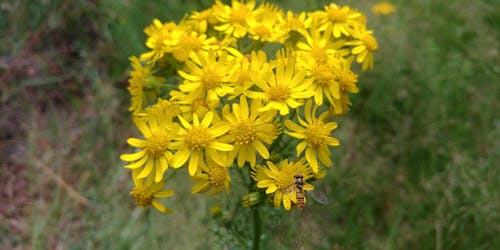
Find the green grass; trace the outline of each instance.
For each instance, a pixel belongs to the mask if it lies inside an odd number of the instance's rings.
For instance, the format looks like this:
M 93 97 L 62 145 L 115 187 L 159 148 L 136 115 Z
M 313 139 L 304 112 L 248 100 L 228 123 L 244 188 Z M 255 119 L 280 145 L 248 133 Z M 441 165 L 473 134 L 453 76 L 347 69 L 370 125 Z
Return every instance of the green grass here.
M 304 211 L 287 213 L 271 209 L 263 209 L 263 249 L 475 249 L 496 249 L 500 247 L 500 199 L 498 193 L 500 189 L 500 117 L 496 108 L 500 107 L 499 44 L 500 5 L 495 1 L 453 1 L 410 0 L 392 2 L 399 8 L 393 15 L 382 17 L 372 15 L 369 10 L 374 1 L 338 1 L 360 10 L 368 16 L 368 27 L 374 30 L 379 43 L 374 71 L 359 74 L 361 93 L 353 98 L 351 112 L 340 120 L 335 135 L 342 145 L 334 150 L 335 164 L 319 187 L 329 195 L 330 204 L 326 206 L 313 205 Z M 156 17 L 165 20 L 179 20 L 185 12 L 209 6 L 211 1 L 163 1 L 156 3 L 145 1 L 101 1 L 95 4 L 87 1 L 33 1 L 29 3 L 11 0 L 0 7 L 0 33 L 10 35 L 0 37 L 0 113 L 0 150 L 2 203 L 9 204 L 0 206 L 0 248 L 125 249 L 243 249 L 249 247 L 252 226 L 250 213 L 233 203 L 225 203 L 223 197 L 190 196 L 188 178 L 176 180 L 178 194 L 168 201 L 175 215 L 162 215 L 154 211 L 145 212 L 136 208 L 128 194 L 132 183 L 118 156 L 128 150 L 124 140 L 136 134 L 128 114 L 127 79 L 128 57 L 143 52 L 145 36 L 141 30 Z M 284 8 L 298 10 L 319 8 L 327 1 L 277 1 Z M 220 218 L 210 219 L 209 207 L 220 203 L 225 211 Z M 88 199 L 88 205 L 78 204 L 79 196 Z M 243 191 L 236 189 L 230 197 L 234 198 Z M 58 184 L 57 177 L 61 178 L 68 186 Z M 78 196 L 70 195 L 72 189 Z

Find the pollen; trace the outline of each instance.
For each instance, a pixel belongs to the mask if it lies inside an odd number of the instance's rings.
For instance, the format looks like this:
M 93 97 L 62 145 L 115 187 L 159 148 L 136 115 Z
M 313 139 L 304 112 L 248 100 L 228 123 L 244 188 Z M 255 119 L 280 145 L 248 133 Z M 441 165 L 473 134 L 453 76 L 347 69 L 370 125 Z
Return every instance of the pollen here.
M 329 132 L 328 130 L 323 123 L 315 123 L 308 126 L 306 132 L 306 139 L 309 145 L 316 149 L 326 145 L 326 140 L 329 136 Z
M 135 187 L 130 193 L 130 194 L 134 199 L 137 206 L 143 208 L 147 208 L 150 206 L 151 206 L 153 198 L 152 194 L 150 190 L 146 188 L 139 188 Z
M 357 81 L 358 76 L 352 72 L 348 71 L 343 71 L 339 74 L 337 79 L 340 86 L 341 90 L 346 91 L 350 88 L 354 86 Z
M 290 91 L 288 87 L 284 85 L 279 85 L 275 86 L 272 86 L 268 91 L 268 93 L 269 99 L 273 101 L 284 102 L 287 100 L 290 95 Z
M 294 179 L 293 177 L 294 173 L 292 173 L 289 171 L 281 171 L 276 177 L 276 186 L 281 190 L 285 190 L 287 189 L 294 184 Z
M 242 121 L 237 124 L 233 126 L 232 130 L 229 132 L 234 135 L 235 139 L 235 144 L 250 144 L 253 140 L 254 142 L 256 130 L 251 121 L 247 120 L 246 121 Z
M 325 86 L 329 84 L 333 79 L 334 81 L 334 76 L 332 72 L 328 68 L 325 64 L 317 64 L 317 65 L 311 68 L 311 74 L 314 78 L 315 79 L 315 83 L 320 86 Z
M 373 51 L 377 50 L 378 48 L 378 44 L 375 38 L 370 34 L 366 34 L 363 39 L 363 43 L 364 43 L 368 50 Z
M 209 68 L 204 72 L 203 80 L 202 78 L 202 84 L 205 90 L 213 89 L 219 86 L 221 82 L 221 77 L 216 73 L 215 69 Z
M 163 132 L 157 132 L 146 139 L 145 147 L 144 147 L 148 154 L 153 157 L 157 157 L 159 156 L 167 150 L 170 141 L 170 137 L 168 136 Z
M 201 49 L 202 45 L 202 43 L 198 37 L 192 36 L 184 36 L 181 38 L 180 45 L 187 50 L 198 51 Z
M 253 30 L 256 35 L 262 38 L 263 37 L 267 37 L 271 35 L 271 33 L 269 29 L 265 26 L 263 25 L 262 25 L 255 27 Z
M 323 61 L 327 58 L 327 54 L 326 49 L 318 46 L 313 46 L 311 50 L 311 54 L 315 60 L 319 61 Z
M 213 186 L 219 186 L 224 185 L 224 181 L 228 179 L 228 173 L 226 167 L 216 164 L 211 166 L 208 173 L 209 179 L 210 184 Z
M 197 150 L 207 148 L 209 144 L 212 139 L 212 135 L 208 132 L 208 129 L 200 127 L 194 127 L 187 133 L 185 142 L 190 149 Z

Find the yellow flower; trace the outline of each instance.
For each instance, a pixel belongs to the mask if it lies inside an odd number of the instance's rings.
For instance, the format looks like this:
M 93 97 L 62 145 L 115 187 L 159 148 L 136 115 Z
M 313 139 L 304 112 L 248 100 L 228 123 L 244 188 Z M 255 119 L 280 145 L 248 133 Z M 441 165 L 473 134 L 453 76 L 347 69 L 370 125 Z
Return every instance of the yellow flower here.
M 211 195 L 214 195 L 221 192 L 225 189 L 226 193 L 229 193 L 230 190 L 231 178 L 228 171 L 228 165 L 232 162 L 225 161 L 226 165 L 221 165 L 212 160 L 209 160 L 207 165 L 202 164 L 201 171 L 197 172 L 192 178 L 194 180 L 199 181 L 199 183 L 192 187 L 191 192 L 192 194 L 199 193 L 203 193 L 212 190 Z
M 327 24 L 322 27 L 322 29 L 327 30 L 331 30 L 334 37 L 337 38 L 341 37 L 342 35 L 346 36 L 350 36 L 354 27 L 357 25 L 358 20 L 362 15 L 358 11 L 352 10 L 347 6 L 340 7 L 333 3 L 329 4 L 331 5 L 325 6 Z
M 161 83 L 165 81 L 165 79 L 161 77 L 153 76 L 151 68 L 147 65 L 142 65 L 138 58 L 134 57 L 130 57 L 129 59 L 131 63 L 134 70 L 130 72 L 130 76 L 128 90 L 131 97 L 131 104 L 128 110 L 136 114 L 142 110 L 146 103 L 145 88 L 156 86 Z
M 153 178 L 147 178 L 144 182 L 143 179 L 135 178 L 139 171 L 133 170 L 133 178 L 135 186 L 129 194 L 135 199 L 136 206 L 146 209 L 152 206 L 161 212 L 166 213 L 172 213 L 173 211 L 162 204 L 158 200 L 158 198 L 164 198 L 169 197 L 174 195 L 174 190 L 167 190 L 163 189 L 165 184 L 163 181 L 153 183 Z
M 231 35 L 237 38 L 245 37 L 248 28 L 247 24 L 247 20 L 252 18 L 255 5 L 255 1 L 253 0 L 247 1 L 249 2 L 245 4 L 235 0 L 232 0 L 231 6 L 228 6 L 221 3 L 220 0 L 217 0 L 213 8 L 214 12 L 213 12 L 219 21 L 219 25 L 214 27 L 216 30 L 224 32 L 226 34 Z
M 335 99 L 329 109 L 331 115 L 334 116 L 340 116 L 344 114 L 348 111 L 349 111 L 349 107 L 351 104 L 349 97 L 347 94 L 341 94 L 340 99 Z
M 300 65 L 308 70 L 308 75 L 313 81 L 313 86 L 310 88 L 314 89 L 314 100 L 317 105 L 322 105 L 324 97 L 325 95 L 331 103 L 336 97 L 336 99 L 340 98 L 340 87 L 337 81 L 337 77 L 332 69 L 341 67 L 337 65 L 340 64 L 339 60 L 334 58 L 330 56 L 325 59 L 317 60 L 309 56 L 305 55 L 299 57 Z
M 141 61 L 150 61 L 153 63 L 159 60 L 163 57 L 165 53 L 171 52 L 172 46 L 176 44 L 181 33 L 177 28 L 177 25 L 173 22 L 162 24 L 158 19 L 154 19 L 152 25 L 146 28 L 144 32 L 149 36 L 146 42 L 146 46 L 152 50 L 150 52 L 144 53 L 140 56 Z
M 376 38 L 372 35 L 372 31 L 368 31 L 363 29 L 355 33 L 355 37 L 357 40 L 346 42 L 346 45 L 354 46 L 351 51 L 352 55 L 357 55 L 355 62 L 362 63 L 362 70 L 364 71 L 368 69 L 373 69 L 373 57 L 374 51 L 378 49 L 378 44 Z
M 215 115 L 211 111 L 206 114 L 201 122 L 199 120 L 197 114 L 193 114 L 193 124 L 188 123 L 182 116 L 178 116 L 183 128 L 180 129 L 172 145 L 177 151 L 172 159 L 172 167 L 180 167 L 186 163 L 189 158 L 188 171 L 191 176 L 195 175 L 199 167 L 201 167 L 206 156 L 210 159 L 223 166 L 224 162 L 220 160 L 220 151 L 225 152 L 233 150 L 233 146 L 229 144 L 219 142 L 216 138 L 227 132 L 229 128 L 229 126 L 223 123 L 214 124 L 213 126 L 210 126 Z
M 261 75 L 271 70 L 271 65 L 267 61 L 267 57 L 266 53 L 261 50 L 257 51 L 258 52 L 252 51 L 250 55 L 239 57 L 239 64 L 235 67 L 238 69 L 234 72 L 232 81 L 230 82 L 234 82 L 234 91 L 228 99 L 231 100 L 242 95 L 248 96 L 249 91 L 254 84 L 252 80 L 252 75 Z
M 299 41 L 296 46 L 298 54 L 305 56 L 303 57 L 308 56 L 317 61 L 322 61 L 327 60 L 327 58 L 334 55 L 338 55 L 343 56 L 348 54 L 350 52 L 347 50 L 341 50 L 341 49 L 345 42 L 344 40 L 338 40 L 332 43 L 330 39 L 332 33 L 326 32 L 321 33 L 318 29 L 311 29 L 311 32 L 303 32 L 302 34 L 305 40 L 306 41 Z
M 202 52 L 193 55 L 186 63 L 186 69 L 178 71 L 179 75 L 185 79 L 183 83 L 179 85 L 179 89 L 183 92 L 188 93 L 193 93 L 196 97 L 205 98 L 209 101 L 218 101 L 220 97 L 222 97 L 234 91 L 231 81 L 233 77 L 231 76 L 234 66 L 234 62 L 229 58 L 230 56 L 225 51 L 221 51 L 221 55 L 217 55 L 212 49 L 208 53 Z
M 255 12 L 253 18 L 247 20 L 248 32 L 250 38 L 263 42 L 279 42 L 285 39 L 286 31 L 282 29 L 278 26 L 280 25 L 278 17 L 282 15 L 281 11 L 273 5 L 269 3 L 263 3 Z
M 121 155 L 120 159 L 131 163 L 123 167 L 136 170 L 142 167 L 142 171 L 139 172 L 136 178 L 141 179 L 147 177 L 154 177 L 154 182 L 160 182 L 162 179 L 165 172 L 168 168 L 173 154 L 169 151 L 171 142 L 178 129 L 178 125 L 162 120 L 162 116 L 152 111 L 147 113 L 145 117 L 134 117 L 134 121 L 137 127 L 144 136 L 144 139 L 130 138 L 127 141 L 128 144 L 136 148 L 140 149 L 140 151 L 134 153 Z
M 299 69 L 295 66 L 296 61 L 294 56 L 290 55 L 291 51 L 287 57 L 286 52 L 282 52 L 277 54 L 277 58 L 275 62 L 275 71 L 270 71 L 262 75 L 253 77 L 255 84 L 260 88 L 262 92 L 254 92 L 248 96 L 254 99 L 261 99 L 265 101 L 265 106 L 260 108 L 259 111 L 278 110 L 282 116 L 289 113 L 289 108 L 295 109 L 303 104 L 300 100 L 313 96 L 315 91 L 311 90 L 312 79 L 306 79 L 306 69 Z
M 286 131 L 285 133 L 291 136 L 303 140 L 296 146 L 297 156 L 301 155 L 305 151 L 305 158 L 310 165 L 313 172 L 317 173 L 319 170 L 318 158 L 324 165 L 328 167 L 332 164 L 330 156 L 329 146 L 339 146 L 339 141 L 331 136 L 331 131 L 337 128 L 337 123 L 333 122 L 325 123 L 325 119 L 329 116 L 328 112 L 323 112 L 317 119 L 315 116 L 318 106 L 312 107 L 312 101 L 310 100 L 305 104 L 304 112 L 306 120 L 302 120 L 299 115 L 297 117 L 300 125 L 290 120 L 285 120 L 285 126 L 291 131 Z
M 301 12 L 296 14 L 291 11 L 287 11 L 286 15 L 279 15 L 278 17 L 281 24 L 281 28 L 288 36 L 292 32 L 296 32 L 300 34 L 305 33 L 308 27 L 305 22 L 306 18 L 306 14 L 305 12 Z
M 190 32 L 188 31 L 179 36 L 177 44 L 173 46 L 172 53 L 175 59 L 181 62 L 186 61 L 192 54 L 196 54 L 201 50 L 208 50 L 215 48 L 211 44 L 217 40 L 213 37 L 207 38 L 207 35 L 203 34 L 199 34 L 195 32 Z
M 395 12 L 396 11 L 396 7 L 391 3 L 387 1 L 382 1 L 376 4 L 372 7 L 372 11 L 374 14 L 381 15 L 386 16 L 384 15 L 389 15 Z
M 297 203 L 296 196 L 296 192 L 294 192 L 295 180 L 294 175 L 301 174 L 304 178 L 305 182 L 310 176 L 307 169 L 302 160 L 289 164 L 287 158 L 276 166 L 273 162 L 267 161 L 267 166 L 260 166 L 255 169 L 256 173 L 252 174 L 257 182 L 257 187 L 266 189 L 265 194 L 274 194 L 274 206 L 279 208 L 282 202 L 283 203 L 285 210 L 290 210 L 292 202 Z M 304 183 L 303 190 L 313 190 L 315 187 L 308 183 Z
M 187 121 L 190 122 L 193 120 L 193 114 L 197 114 L 198 117 L 204 117 L 209 110 L 214 110 L 217 106 L 219 102 L 218 100 L 208 102 L 204 97 L 199 97 L 193 93 L 185 94 L 179 91 L 174 90 L 170 92 L 171 100 L 179 104 L 180 105 L 181 113 L 180 115 Z
M 237 163 L 240 168 L 245 162 L 249 162 L 251 166 L 255 166 L 256 162 L 256 157 L 257 151 L 262 158 L 269 159 L 269 152 L 263 142 L 270 145 L 278 133 L 278 127 L 272 122 L 276 112 L 272 111 L 264 112 L 260 112 L 261 100 L 254 100 L 249 108 L 246 96 L 241 96 L 239 104 L 232 104 L 232 112 L 230 112 L 229 105 L 224 106 L 222 113 L 223 119 L 231 124 L 227 134 L 220 139 L 234 145 L 233 149 L 229 154 L 230 159 L 238 158 Z
M 192 12 L 190 16 L 188 18 L 193 21 L 197 23 L 196 28 L 197 31 L 201 33 L 205 33 L 210 25 L 212 27 L 218 23 L 218 22 L 217 18 L 213 14 L 213 9 L 212 7 L 201 11 L 196 11 Z

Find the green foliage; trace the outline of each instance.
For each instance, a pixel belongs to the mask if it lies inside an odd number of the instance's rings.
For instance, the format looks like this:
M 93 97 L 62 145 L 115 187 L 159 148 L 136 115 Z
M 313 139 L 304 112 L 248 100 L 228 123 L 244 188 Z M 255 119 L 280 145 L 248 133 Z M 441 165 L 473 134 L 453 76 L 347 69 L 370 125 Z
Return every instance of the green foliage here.
M 495 249 L 499 247 L 500 200 L 498 196 L 500 177 L 497 164 L 500 159 L 500 125 L 497 108 L 500 104 L 498 56 L 499 17 L 497 1 L 451 1 L 410 0 L 394 2 L 398 12 L 384 17 L 370 15 L 371 1 L 339 1 L 368 13 L 368 26 L 375 31 L 380 50 L 375 55 L 375 70 L 360 76 L 360 94 L 353 97 L 352 111 L 342 121 L 343 125 L 334 134 L 342 143 L 334 152 L 335 163 L 321 189 L 328 194 L 331 203 L 326 206 L 314 204 L 304 210 L 287 213 L 273 209 L 261 211 L 263 229 L 261 242 L 264 249 L 286 249 L 303 247 L 308 249 Z M 19 213 L 1 209 L 0 248 L 12 247 L 94 249 L 207 249 L 248 248 L 252 238 L 251 213 L 235 204 L 222 204 L 223 216 L 212 219 L 206 199 L 190 196 L 188 179 L 175 181 L 186 193 L 178 193 L 169 206 L 177 212 L 170 216 L 134 208 L 133 201 L 127 194 L 132 186 L 119 160 L 117 149 L 125 145 L 123 139 L 138 132 L 131 129 L 127 111 L 128 104 L 125 92 L 129 57 L 145 50 L 143 28 L 156 17 L 163 21 L 181 19 L 185 12 L 208 7 L 212 1 L 90 1 L 12 1 L 3 2 L 0 11 L 0 34 L 9 34 L 0 38 L 1 110 L 0 127 L 3 131 L 0 138 L 0 149 L 11 148 L 20 143 L 24 157 L 16 157 L 15 166 L 2 159 L 2 167 L 26 166 L 21 178 L 30 182 L 26 197 L 30 202 L 21 203 Z M 37 69 L 35 76 L 25 73 L 13 74 L 13 64 L 36 31 L 45 36 L 29 51 L 39 56 L 23 56 L 32 61 Z M 39 164 L 40 160 L 89 202 L 87 206 L 78 204 L 65 186 L 60 184 Z M 326 1 L 318 1 L 305 6 L 304 1 L 276 1 L 281 7 L 294 10 L 320 8 Z M 61 52 L 59 45 L 48 41 L 66 41 L 70 52 Z M 52 73 L 49 66 L 55 61 L 61 71 Z M 245 192 L 236 190 L 230 195 L 236 196 Z M 14 129 L 8 124 L 18 121 Z M 2 180 L 8 177 L 3 170 Z

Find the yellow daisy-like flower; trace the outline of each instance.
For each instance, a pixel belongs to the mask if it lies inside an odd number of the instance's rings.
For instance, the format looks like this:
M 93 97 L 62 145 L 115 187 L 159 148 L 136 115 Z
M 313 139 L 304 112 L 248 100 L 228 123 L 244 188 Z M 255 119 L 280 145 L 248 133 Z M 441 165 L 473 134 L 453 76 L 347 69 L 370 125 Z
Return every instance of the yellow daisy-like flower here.
M 337 65 L 340 64 L 339 60 L 334 58 L 331 56 L 327 57 L 326 59 L 316 60 L 312 57 L 305 55 L 299 57 L 300 65 L 308 70 L 308 75 L 313 81 L 313 88 L 315 93 L 314 100 L 317 105 L 322 105 L 324 97 L 325 95 L 331 103 L 336 97 L 336 99 L 340 98 L 340 87 L 337 81 L 337 77 L 332 69 L 341 67 Z
M 348 95 L 346 94 L 341 94 L 340 99 L 335 99 L 329 109 L 332 116 L 340 116 L 344 114 L 348 111 L 349 111 L 349 107 L 350 107 L 352 103 L 351 103 Z
M 285 133 L 291 136 L 303 140 L 296 146 L 297 156 L 301 155 L 305 151 L 305 158 L 310 165 L 313 172 L 317 173 L 319 170 L 318 158 L 324 165 L 328 167 L 332 164 L 330 156 L 329 146 L 339 146 L 339 141 L 331 136 L 331 131 L 337 128 L 337 123 L 333 122 L 325 123 L 326 119 L 329 115 L 328 111 L 324 112 L 317 119 L 315 116 L 318 106 L 312 107 L 312 101 L 310 100 L 305 104 L 304 112 L 306 120 L 302 120 L 300 116 L 297 116 L 300 125 L 290 120 L 285 120 L 285 126 L 291 131 L 286 131 Z
M 231 100 L 242 95 L 248 96 L 249 91 L 254 84 L 252 80 L 252 76 L 257 75 L 261 75 L 271 70 L 271 65 L 267 61 L 267 54 L 263 51 L 260 50 L 256 52 L 252 51 L 250 55 L 239 57 L 239 65 L 236 66 L 237 70 L 236 69 L 233 75 L 234 79 L 230 81 L 234 83 L 234 91 L 228 99 Z
M 140 57 L 141 61 L 150 61 L 153 63 L 157 61 L 163 57 L 165 53 L 171 52 L 172 48 L 177 42 L 179 37 L 182 33 L 177 29 L 177 25 L 173 22 L 162 24 L 158 19 L 154 19 L 152 25 L 146 28 L 144 32 L 149 36 L 146 42 L 146 46 L 152 50 L 149 52 L 143 53 Z
M 151 68 L 147 65 L 142 65 L 138 58 L 134 57 L 130 57 L 129 59 L 131 63 L 134 70 L 130 72 L 130 76 L 128 90 L 131 97 L 131 104 L 128 110 L 136 114 L 141 111 L 146 103 L 145 87 L 156 86 L 161 83 L 165 81 L 165 79 L 161 77 L 153 76 Z
M 376 4 L 372 7 L 372 11 L 374 14 L 386 16 L 387 15 L 389 15 L 395 12 L 396 11 L 396 7 L 391 3 L 387 1 L 382 1 Z
M 292 202 L 297 203 L 295 188 L 295 174 L 301 174 L 304 178 L 304 182 L 303 190 L 314 190 L 314 186 L 305 182 L 310 176 L 303 161 L 299 161 L 290 163 L 286 159 L 277 165 L 267 160 L 267 166 L 260 166 L 255 169 L 256 173 L 253 174 L 258 188 L 266 188 L 265 194 L 274 194 L 274 206 L 279 208 L 282 202 L 283 203 L 285 210 L 290 210 Z
M 180 129 L 172 145 L 177 151 L 173 157 L 171 162 L 173 167 L 180 167 L 186 163 L 189 159 L 188 170 L 190 175 L 192 176 L 196 174 L 197 170 L 201 167 L 206 156 L 210 159 L 221 165 L 225 164 L 220 158 L 219 153 L 233 150 L 233 146 L 225 143 L 219 142 L 217 138 L 227 132 L 230 127 L 226 124 L 220 122 L 211 126 L 214 116 L 213 112 L 209 111 L 200 123 L 197 114 L 193 114 L 193 124 L 188 123 L 182 116 L 178 116 L 183 128 Z
M 192 175 L 192 179 L 200 182 L 191 188 L 191 194 L 200 193 L 208 192 L 211 188 L 211 195 L 214 195 L 223 191 L 224 189 L 228 194 L 230 190 L 231 178 L 228 171 L 228 166 L 221 165 L 215 162 L 216 161 L 209 160 L 207 165 L 203 164 L 200 171 L 193 176 Z M 230 165 L 229 163 L 225 165 Z
M 196 29 L 198 32 L 205 33 L 210 25 L 212 27 L 218 23 L 218 19 L 213 14 L 213 8 L 209 8 L 202 11 L 196 11 L 192 12 L 190 16 L 188 18 L 193 21 L 197 23 L 196 27 L 198 27 Z
M 306 13 L 304 12 L 298 13 L 296 14 L 291 11 L 287 11 L 286 15 L 279 15 L 278 17 L 281 24 L 281 28 L 288 36 L 292 32 L 296 32 L 300 34 L 306 33 L 305 32 L 308 27 L 306 24 Z
M 357 56 L 355 61 L 358 63 L 362 63 L 362 70 L 365 71 L 373 68 L 373 57 L 374 51 L 378 49 L 378 44 L 376 38 L 372 35 L 372 31 L 362 30 L 358 32 L 357 31 L 355 36 L 357 40 L 347 42 L 346 45 L 354 46 L 351 51 L 352 54 Z
M 144 181 L 143 179 L 135 178 L 139 171 L 133 170 L 133 179 L 135 185 L 130 194 L 134 199 L 137 206 L 146 209 L 152 206 L 159 211 L 163 213 L 171 213 L 174 211 L 164 206 L 160 201 L 159 203 L 158 198 L 164 198 L 169 197 L 174 195 L 174 190 L 167 190 L 163 189 L 165 182 L 153 182 L 153 178 L 149 178 Z
M 354 27 L 357 25 L 358 19 L 363 15 L 356 11 L 351 9 L 347 6 L 341 7 L 333 3 L 329 4 L 331 5 L 325 6 L 326 16 L 327 24 L 321 28 L 328 31 L 331 28 L 332 33 L 335 38 L 339 38 L 343 35 L 350 36 Z
M 255 166 L 256 162 L 256 157 L 257 151 L 262 158 L 269 159 L 269 152 L 263 142 L 269 145 L 278 134 L 278 127 L 272 122 L 276 112 L 273 111 L 263 112 L 258 111 L 262 105 L 260 100 L 253 100 L 250 107 L 245 96 L 241 96 L 239 104 L 232 104 L 232 112 L 230 112 L 229 105 L 225 106 L 222 111 L 222 115 L 224 120 L 230 123 L 230 128 L 226 136 L 222 136 L 221 140 L 226 141 L 235 146 L 229 154 L 230 159 L 238 158 L 237 163 L 240 168 L 245 162 L 249 162 L 251 166 Z
M 318 29 L 311 29 L 311 31 L 302 33 L 305 41 L 299 41 L 296 46 L 298 54 L 302 54 L 304 56 L 308 56 L 317 61 L 322 61 L 327 60 L 328 56 L 339 55 L 346 55 L 350 52 L 347 50 L 341 50 L 341 49 L 345 42 L 344 40 L 338 40 L 332 43 L 330 39 L 331 35 L 329 32 L 325 32 L 321 33 Z
M 174 90 L 170 92 L 171 100 L 179 104 L 180 105 L 181 113 L 180 115 L 187 121 L 190 122 L 193 120 L 193 114 L 197 114 L 198 117 L 204 117 L 209 110 L 214 110 L 217 106 L 219 102 L 218 100 L 208 102 L 205 97 L 200 97 L 193 93 L 186 94 L 179 91 Z
M 178 87 L 182 92 L 195 94 L 198 97 L 207 98 L 208 101 L 218 101 L 220 97 L 222 97 L 233 92 L 234 90 L 231 83 L 234 64 L 227 52 L 221 51 L 221 55 L 217 55 L 212 49 L 208 53 L 202 52 L 193 55 L 186 63 L 186 70 L 178 70 L 178 74 L 186 80 Z
M 248 1 L 246 4 L 235 0 L 232 0 L 231 6 L 228 6 L 221 3 L 220 0 L 217 0 L 213 8 L 215 15 L 219 21 L 219 25 L 214 27 L 216 30 L 224 32 L 226 34 L 231 35 L 237 38 L 245 37 L 248 28 L 247 21 L 253 17 L 255 5 L 255 1 L 253 0 Z
M 203 34 L 199 34 L 195 32 L 186 32 L 179 36 L 178 42 L 174 47 L 173 45 L 172 53 L 175 59 L 181 62 L 186 61 L 192 55 L 197 53 L 201 50 L 208 50 L 215 47 L 211 45 L 216 41 L 216 38 L 214 37 L 207 38 L 207 35 Z
M 295 57 L 289 54 L 288 57 L 285 52 L 277 53 L 277 58 L 275 62 L 275 71 L 270 71 L 262 75 L 252 78 L 257 86 L 261 89 L 262 92 L 254 92 L 248 95 L 254 99 L 261 99 L 265 101 L 265 106 L 260 108 L 259 111 L 278 110 L 282 116 L 289 113 L 289 108 L 294 109 L 302 105 L 301 100 L 310 97 L 314 95 L 314 91 L 310 88 L 312 84 L 312 79 L 306 79 L 306 70 L 296 68 L 296 62 Z
M 148 112 L 145 117 L 134 117 L 134 121 L 137 127 L 144 136 L 144 139 L 134 138 L 129 138 L 127 141 L 128 144 L 136 148 L 140 149 L 140 151 L 134 153 L 121 155 L 120 159 L 131 163 L 123 167 L 136 170 L 142 167 L 142 171 L 139 172 L 136 178 L 141 179 L 147 177 L 154 177 L 154 182 L 159 182 L 163 179 L 163 175 L 170 165 L 170 161 L 173 155 L 169 150 L 171 142 L 176 133 L 179 128 L 177 124 L 166 122 L 162 116 L 154 112 Z
M 278 26 L 280 25 L 278 17 L 282 15 L 281 11 L 275 6 L 269 3 L 263 3 L 255 12 L 254 18 L 247 20 L 248 32 L 250 38 L 263 42 L 278 42 L 283 41 L 287 31 L 282 29 Z

